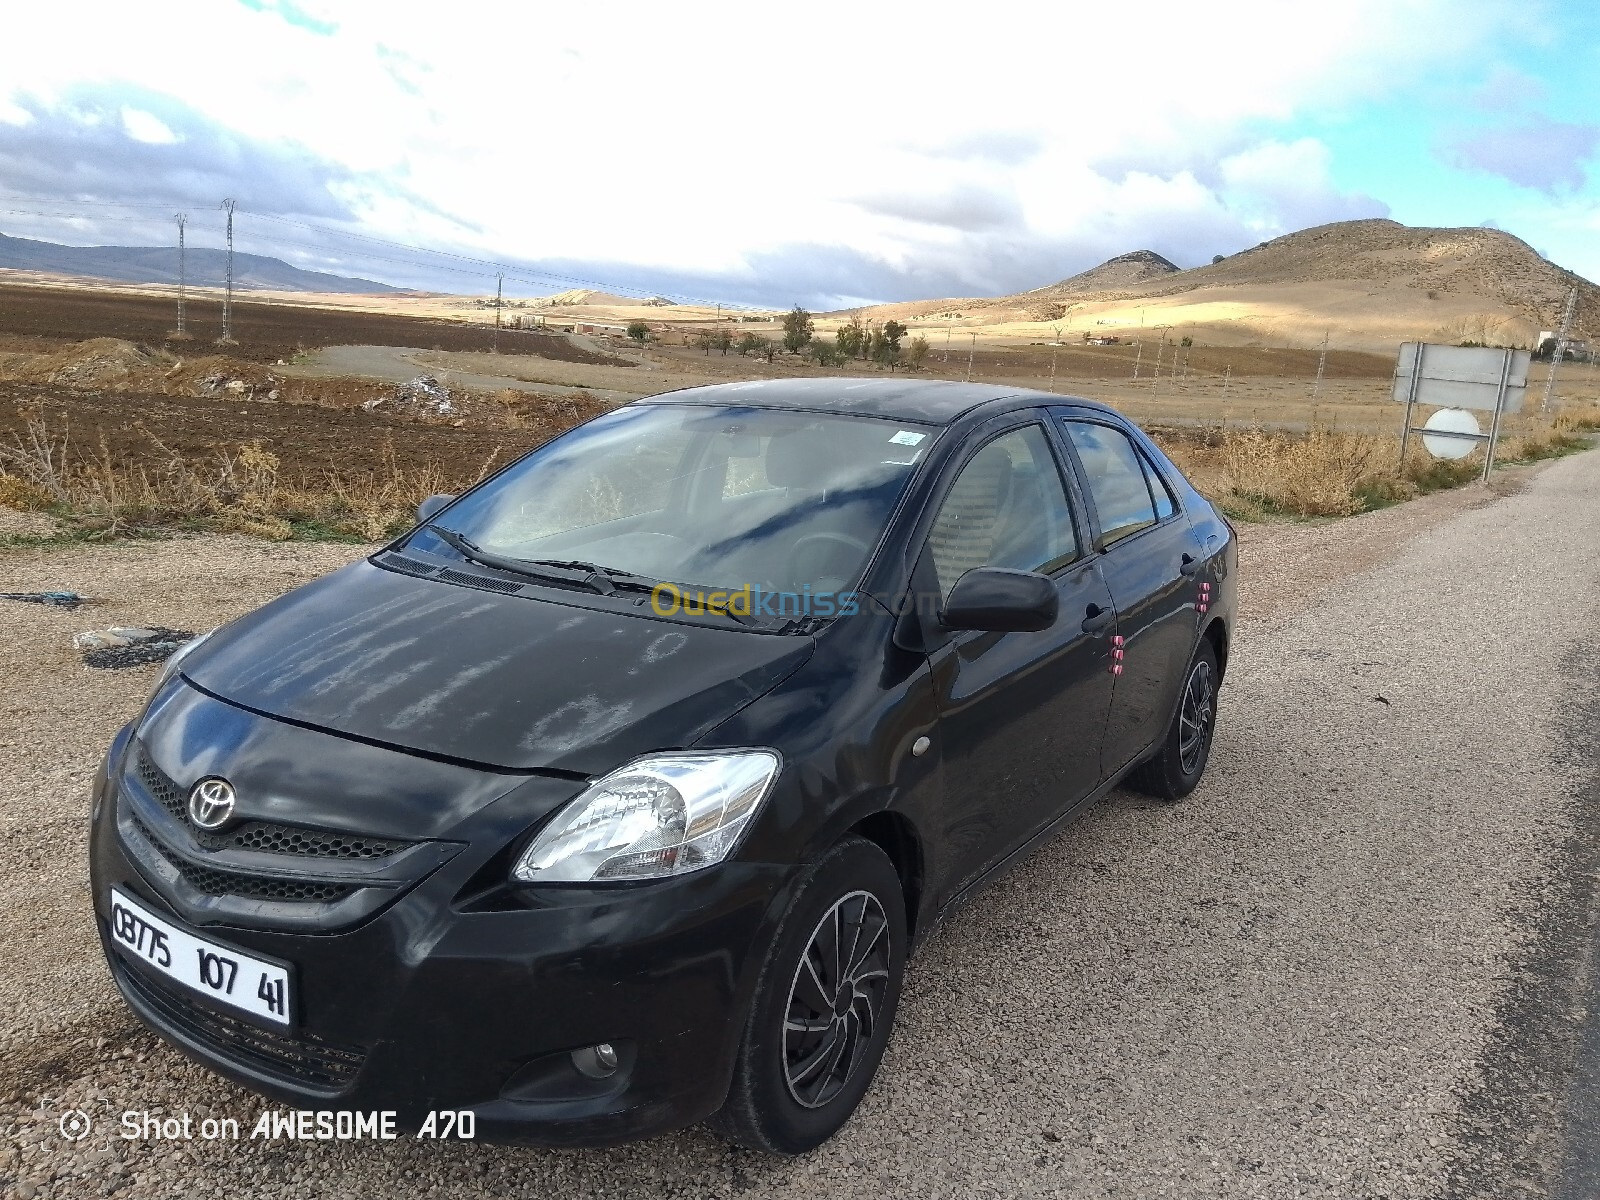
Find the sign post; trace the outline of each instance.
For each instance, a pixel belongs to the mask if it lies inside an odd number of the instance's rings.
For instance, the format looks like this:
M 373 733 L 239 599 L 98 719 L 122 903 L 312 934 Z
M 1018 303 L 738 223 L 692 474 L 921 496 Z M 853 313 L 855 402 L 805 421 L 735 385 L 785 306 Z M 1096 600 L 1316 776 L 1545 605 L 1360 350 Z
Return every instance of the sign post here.
M 1525 400 L 1531 356 L 1528 351 L 1480 347 L 1459 347 L 1405 342 L 1399 349 L 1391 398 L 1405 404 L 1401 443 L 1401 467 L 1403 471 L 1416 404 L 1445 408 L 1479 409 L 1493 412 L 1489 434 L 1431 430 L 1429 435 L 1462 438 L 1484 443 L 1486 452 L 1481 481 L 1489 481 L 1503 415 L 1520 411 Z

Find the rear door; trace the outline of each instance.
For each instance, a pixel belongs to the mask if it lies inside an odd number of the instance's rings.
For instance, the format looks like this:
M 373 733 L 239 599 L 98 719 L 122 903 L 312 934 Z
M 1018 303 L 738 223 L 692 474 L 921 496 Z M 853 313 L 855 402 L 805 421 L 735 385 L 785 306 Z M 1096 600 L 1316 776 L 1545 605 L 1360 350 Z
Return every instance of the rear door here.
M 937 861 L 929 864 L 939 904 L 1094 789 L 1101 777 L 1101 740 L 1112 689 L 1110 642 L 1115 633 L 1115 613 L 1095 556 L 1086 552 L 1088 526 L 1075 516 L 1045 412 L 1035 411 L 1029 420 L 979 434 L 963 459 L 952 467 L 915 572 L 920 624 L 934 636 L 929 650 L 945 773 L 945 810 L 939 836 L 927 841 Z M 1036 632 L 941 631 L 935 613 L 963 573 L 981 565 L 1036 571 L 1052 576 L 1060 597 L 1059 617 L 1051 628 Z
M 1186 515 L 1178 508 L 1173 490 L 1132 436 L 1112 419 L 1084 410 L 1056 410 L 1093 513 L 1095 545 L 1116 611 L 1121 654 L 1102 749 L 1103 774 L 1114 774 L 1143 754 L 1166 730 L 1198 633 L 1195 575 L 1203 552 Z

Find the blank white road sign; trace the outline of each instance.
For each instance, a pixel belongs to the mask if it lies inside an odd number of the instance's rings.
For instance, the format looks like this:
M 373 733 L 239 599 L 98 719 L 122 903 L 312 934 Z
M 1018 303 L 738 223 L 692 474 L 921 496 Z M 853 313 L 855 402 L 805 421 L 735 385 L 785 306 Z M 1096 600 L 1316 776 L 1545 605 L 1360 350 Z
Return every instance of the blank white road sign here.
M 1449 408 L 1469 408 L 1493 411 L 1496 407 L 1507 352 L 1498 348 L 1461 347 L 1407 342 L 1401 345 L 1392 398 L 1401 404 L 1413 399 L 1419 405 Z M 1511 369 L 1507 384 L 1504 412 L 1520 412 L 1526 393 L 1531 356 L 1527 350 L 1512 351 Z M 1421 350 L 1422 374 L 1413 397 L 1412 382 Z

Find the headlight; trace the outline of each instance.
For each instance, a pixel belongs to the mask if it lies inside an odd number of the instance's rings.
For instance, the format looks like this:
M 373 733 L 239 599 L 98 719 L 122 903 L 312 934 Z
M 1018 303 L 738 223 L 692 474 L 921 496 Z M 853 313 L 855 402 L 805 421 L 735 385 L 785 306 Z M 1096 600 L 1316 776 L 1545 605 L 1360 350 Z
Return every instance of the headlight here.
M 213 629 L 197 636 L 180 646 L 163 661 L 160 671 L 150 693 L 151 698 L 159 693 L 176 672 L 180 662 L 217 630 Z
M 766 796 L 781 764 L 778 754 L 767 749 L 722 752 L 658 754 L 641 758 L 597 781 L 573 801 L 534 840 L 513 868 L 512 877 L 521 882 L 576 882 L 650 879 L 684 874 L 718 863 L 728 855 Z

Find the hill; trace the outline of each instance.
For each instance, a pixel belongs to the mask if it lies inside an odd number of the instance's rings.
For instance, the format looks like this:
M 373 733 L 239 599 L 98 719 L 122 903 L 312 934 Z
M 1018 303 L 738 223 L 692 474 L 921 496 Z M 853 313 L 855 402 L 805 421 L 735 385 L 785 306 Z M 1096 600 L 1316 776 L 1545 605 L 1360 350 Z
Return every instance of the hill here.
M 1112 258 L 1098 266 L 1051 285 L 1028 292 L 1027 296 L 1082 295 L 1108 291 L 1120 291 L 1179 273 L 1181 269 L 1164 257 L 1150 250 L 1138 250 Z
M 1409 227 L 1386 218 L 1324 224 L 1280 237 L 1208 265 L 1182 270 L 1151 251 L 1134 251 L 1059 282 L 1010 296 L 922 301 L 870 309 L 871 317 L 988 330 L 996 336 L 1037 336 L 1063 321 L 1079 334 L 1091 327 L 1120 334 L 1129 329 L 1171 329 L 1212 344 L 1316 345 L 1326 335 L 1335 346 L 1391 352 L 1398 341 L 1417 339 L 1531 345 L 1539 329 L 1555 329 L 1570 288 L 1579 288 L 1578 332 L 1600 333 L 1600 287 L 1544 259 L 1527 242 L 1499 229 Z
M 0 269 L 92 278 L 134 284 L 178 284 L 178 253 L 176 247 L 98 246 L 79 247 L 0 235 Z M 334 293 L 388 293 L 402 290 L 375 281 L 301 269 L 276 258 L 236 252 L 234 256 L 234 289 Z M 190 247 L 185 254 L 186 282 L 196 287 L 222 287 L 225 282 L 227 252 L 222 250 Z

